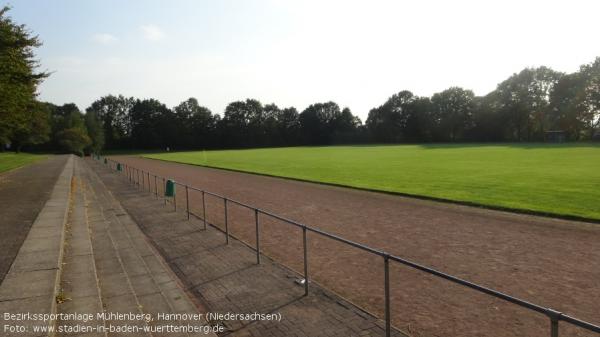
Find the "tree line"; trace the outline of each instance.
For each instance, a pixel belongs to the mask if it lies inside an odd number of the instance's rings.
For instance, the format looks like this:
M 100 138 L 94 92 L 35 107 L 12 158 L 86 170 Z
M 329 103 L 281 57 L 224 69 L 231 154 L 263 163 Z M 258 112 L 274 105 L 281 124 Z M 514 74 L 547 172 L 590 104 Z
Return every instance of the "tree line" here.
M 36 71 L 37 65 L 33 51 L 41 42 L 23 26 L 15 23 L 7 15 L 7 7 L 0 11 L 0 146 L 16 150 L 27 149 L 83 153 L 112 149 L 201 149 L 370 143 L 545 141 L 549 132 L 558 131 L 569 141 L 600 139 L 600 57 L 571 74 L 560 73 L 547 67 L 527 68 L 501 82 L 494 91 L 484 96 L 477 96 L 470 90 L 458 87 L 452 87 L 429 97 L 415 95 L 407 90 L 399 91 L 379 106 L 370 110 L 364 123 L 347 107 L 342 108 L 334 102 L 315 103 L 300 112 L 295 107 L 280 107 L 273 103 L 263 104 L 254 98 L 229 103 L 222 114 L 215 114 L 194 98 L 189 98 L 171 109 L 156 99 L 138 99 L 121 95 L 107 95 L 96 100 L 83 112 L 74 104 L 57 105 L 36 100 L 36 87 L 49 74 Z

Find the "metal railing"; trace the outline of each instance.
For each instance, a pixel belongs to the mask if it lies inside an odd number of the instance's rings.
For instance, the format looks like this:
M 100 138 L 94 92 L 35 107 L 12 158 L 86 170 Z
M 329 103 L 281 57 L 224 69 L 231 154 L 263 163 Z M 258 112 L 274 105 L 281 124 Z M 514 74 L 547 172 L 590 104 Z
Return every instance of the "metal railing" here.
M 255 247 L 248 246 L 256 252 L 256 263 L 260 265 L 260 246 L 259 215 L 268 216 L 301 229 L 303 244 L 303 259 L 304 295 L 309 295 L 308 255 L 307 232 L 312 232 L 322 236 L 348 245 L 381 257 L 384 265 L 384 302 L 385 328 L 387 337 L 391 336 L 390 281 L 389 264 L 390 260 L 480 292 L 547 316 L 550 324 L 550 337 L 559 337 L 559 322 L 562 321 L 595 333 L 600 333 L 600 326 L 573 317 L 553 309 L 541 306 L 451 275 L 371 247 L 367 246 L 295 221 L 227 197 L 191 186 L 174 182 L 185 189 L 187 218 L 190 219 L 191 214 L 202 220 L 205 230 L 207 225 L 206 214 L 206 194 L 222 199 L 224 204 L 224 212 L 225 230 L 214 226 L 219 231 L 224 231 L 227 245 L 230 237 L 227 214 L 227 206 L 229 202 L 254 211 L 256 238 Z M 165 177 L 153 174 L 129 165 L 106 158 L 110 168 L 116 170 L 117 163 L 121 165 L 122 171 L 133 184 L 144 189 L 147 181 L 148 191 L 152 193 L 150 182 L 150 177 L 154 177 L 154 195 L 158 197 L 157 179 L 162 179 L 163 192 L 165 185 Z M 189 202 L 189 189 L 202 193 L 203 216 L 202 217 L 190 211 Z M 176 195 L 173 200 L 175 210 L 177 210 Z M 163 195 L 166 204 L 168 199 Z

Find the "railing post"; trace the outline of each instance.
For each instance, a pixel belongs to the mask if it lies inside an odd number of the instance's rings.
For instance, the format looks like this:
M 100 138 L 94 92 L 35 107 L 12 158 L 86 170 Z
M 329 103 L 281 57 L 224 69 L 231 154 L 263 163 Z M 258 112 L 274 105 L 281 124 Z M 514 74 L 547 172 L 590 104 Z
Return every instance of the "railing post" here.
M 150 178 L 150 174 L 148 171 L 147 173 L 148 189 L 148 190 L 151 194 L 151 189 Z
M 390 297 L 390 292 L 389 269 L 389 255 L 385 253 L 384 258 L 384 270 L 385 304 L 385 311 L 386 337 L 391 337 L 391 332 Z
M 559 331 L 558 323 L 559 325 L 559 323 L 557 319 L 556 318 L 552 318 L 550 319 L 551 323 L 551 337 L 558 337 L 559 335 L 558 331 Z
M 186 184 L 185 186 L 186 200 L 186 204 L 187 220 L 190 220 L 189 200 L 189 196 L 188 187 Z
M 177 196 L 176 198 L 177 194 L 175 181 L 174 183 L 173 181 L 174 191 L 173 196 L 174 210 L 176 213 L 177 209 Z
M 307 231 L 306 226 L 302 226 L 303 236 L 303 244 L 304 266 L 304 291 L 305 291 L 304 295 L 308 297 L 309 287 L 308 268 L 307 239 Z
M 144 172 L 145 174 L 144 170 L 141 170 L 142 179 L 142 183 L 141 188 L 143 192 L 145 188 L 145 183 Z
M 228 219 L 227 204 L 227 200 L 226 198 L 222 198 L 224 199 L 224 216 L 225 224 L 226 240 L 226 244 L 229 244 L 229 238 Z
M 548 310 L 547 308 L 547 316 L 549 317 L 550 321 L 550 336 L 553 337 L 558 337 L 559 333 L 559 319 L 562 314 L 561 312 L 554 310 L 549 308 Z
M 259 218 L 258 209 L 254 209 L 255 215 L 255 220 L 256 240 L 256 256 L 257 264 L 260 264 L 260 250 L 259 231 Z
M 154 181 L 155 193 L 155 197 L 158 197 L 157 180 L 157 176 L 155 175 L 154 175 Z
M 206 210 L 205 195 L 204 189 L 202 192 L 202 196 L 203 212 L 203 218 L 204 230 L 208 229 L 207 228 Z
M 136 185 L 137 185 L 139 189 L 140 183 L 139 184 L 140 180 L 140 178 L 139 180 L 140 176 L 139 173 L 139 169 L 136 169 L 137 181 Z
M 162 195 L 163 193 L 164 205 L 168 204 L 167 203 L 167 201 L 166 196 L 164 192 L 165 192 L 165 179 L 163 176 L 162 181 L 163 191 Z

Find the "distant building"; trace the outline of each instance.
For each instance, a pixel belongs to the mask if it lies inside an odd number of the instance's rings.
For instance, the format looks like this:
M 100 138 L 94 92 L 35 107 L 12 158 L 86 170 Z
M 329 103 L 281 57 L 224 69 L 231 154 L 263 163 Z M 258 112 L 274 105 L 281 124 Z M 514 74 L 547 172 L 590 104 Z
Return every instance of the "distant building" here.
M 558 143 L 562 143 L 566 141 L 566 132 L 561 130 L 554 130 L 550 131 L 546 131 L 545 134 L 545 141 L 547 142 Z

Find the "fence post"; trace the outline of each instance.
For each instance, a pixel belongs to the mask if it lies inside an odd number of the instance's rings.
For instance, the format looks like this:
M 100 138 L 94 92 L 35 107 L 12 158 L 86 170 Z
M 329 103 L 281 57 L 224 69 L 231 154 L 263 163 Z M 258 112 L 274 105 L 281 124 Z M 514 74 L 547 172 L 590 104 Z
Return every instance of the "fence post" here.
M 148 176 L 148 192 L 152 193 L 152 186 L 150 184 L 150 172 L 146 172 L 146 173 Z
M 139 169 L 136 169 L 137 181 L 136 185 L 138 186 L 139 189 L 140 182 L 139 184 L 140 180 Z
M 165 192 L 165 179 L 163 176 L 162 181 L 163 191 L 162 195 L 163 193 L 164 205 L 168 204 L 167 203 L 167 201 L 166 196 L 164 192 Z
M 189 196 L 188 187 L 189 186 L 185 185 L 186 199 L 186 204 L 187 220 L 190 220 L 189 200 Z
M 259 218 L 258 209 L 254 209 L 255 213 L 255 218 L 256 238 L 256 254 L 257 264 L 260 264 L 260 251 L 259 232 Z
M 384 258 L 384 271 L 385 303 L 386 337 L 390 337 L 391 335 L 390 300 L 390 291 L 389 286 L 390 288 L 389 275 L 389 255 L 385 253 Z
M 226 198 L 222 198 L 224 199 L 224 210 L 225 222 L 226 240 L 226 244 L 229 244 L 229 238 L 228 219 L 227 204 L 227 200 Z
M 159 196 L 158 195 L 157 182 L 157 177 L 158 176 L 154 175 L 154 181 L 155 193 L 155 197 Z
M 208 229 L 207 228 L 206 211 L 205 194 L 204 190 L 202 190 L 202 195 L 203 213 L 203 218 L 204 230 Z
M 303 236 L 303 244 L 304 264 L 304 284 L 305 296 L 308 296 L 309 288 L 308 269 L 308 265 L 307 244 L 307 231 L 306 226 L 302 226 Z
M 145 171 L 143 170 L 141 170 L 142 180 L 142 184 L 141 186 L 143 192 L 145 188 L 145 179 L 144 175 Z

